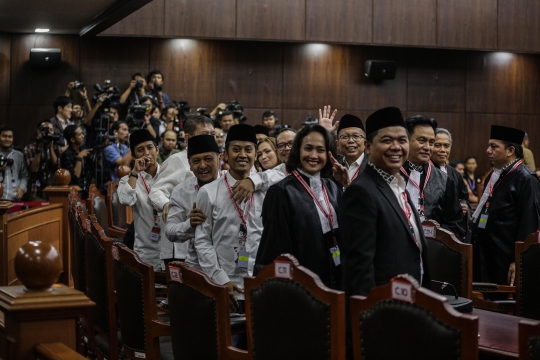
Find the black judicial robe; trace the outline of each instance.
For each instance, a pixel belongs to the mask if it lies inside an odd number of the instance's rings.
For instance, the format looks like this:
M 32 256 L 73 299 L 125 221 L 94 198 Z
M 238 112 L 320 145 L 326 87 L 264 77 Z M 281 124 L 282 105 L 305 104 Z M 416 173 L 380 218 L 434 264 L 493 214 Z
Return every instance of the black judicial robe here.
M 425 218 L 437 221 L 441 226 L 455 234 L 458 239 L 462 239 L 466 236 L 466 231 L 463 220 L 463 215 L 459 201 L 459 197 L 456 192 L 457 186 L 452 178 L 430 163 L 424 164 L 424 169 L 420 179 L 420 187 L 424 189 L 425 199 Z M 428 166 L 432 167 L 431 177 L 426 187 L 425 182 Z M 410 171 L 407 161 L 403 167 L 409 176 Z M 409 180 L 408 176 L 403 175 L 405 182 Z M 413 209 L 418 209 L 416 204 Z
M 471 225 L 472 230 L 474 281 L 507 284 L 507 277 L 510 264 L 515 261 L 515 241 L 524 241 L 527 235 L 536 231 L 540 226 L 540 183 L 534 173 L 522 163 L 513 171 L 504 176 L 499 185 L 495 188 L 489 207 L 488 217 L 485 229 L 478 228 L 479 220 Z M 490 174 L 485 181 L 485 188 L 487 188 L 492 174 Z M 510 170 L 510 165 L 501 175 Z M 486 210 L 484 205 L 482 213 Z
M 406 218 L 392 190 L 382 177 L 371 166 L 367 166 L 364 172 L 356 178 L 343 195 L 339 209 L 339 220 L 341 235 L 341 247 L 343 274 L 343 288 L 348 296 L 359 295 L 367 296 L 372 288 L 387 284 L 393 276 L 407 273 L 420 282 L 420 253 L 417 245 L 412 235 Z M 422 247 L 422 258 L 424 269 L 424 274 L 421 285 L 430 289 L 430 278 L 427 257 L 428 245 L 423 233 L 420 220 L 417 212 L 413 210 L 419 230 Z M 409 205 L 414 208 L 409 196 Z
M 294 175 L 290 175 L 268 189 L 263 205 L 262 214 L 264 228 L 258 250 L 255 263 L 255 274 L 264 266 L 270 264 L 281 254 L 289 253 L 295 256 L 301 265 L 318 275 L 325 285 L 335 289 L 340 288 L 341 278 L 341 266 L 335 266 L 330 250 L 333 245 L 333 234 L 339 243 L 339 229 L 334 229 L 333 233 L 323 234 L 320 220 L 315 203 L 307 191 Z M 338 211 L 338 204 L 343 190 L 330 179 L 321 178 L 322 184 L 326 188 L 329 200 L 337 215 Z M 308 178 L 299 173 L 309 186 L 310 182 Z

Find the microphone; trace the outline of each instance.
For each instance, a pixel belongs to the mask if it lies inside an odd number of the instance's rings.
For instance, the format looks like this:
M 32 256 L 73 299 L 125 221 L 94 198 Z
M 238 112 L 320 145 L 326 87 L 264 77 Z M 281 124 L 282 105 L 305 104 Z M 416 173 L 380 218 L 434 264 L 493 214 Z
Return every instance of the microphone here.
M 448 300 L 450 305 L 456 310 L 463 313 L 467 313 L 472 312 L 473 306 L 472 300 L 463 297 L 459 297 L 456 289 L 451 283 L 434 280 L 431 280 L 431 283 L 439 284 L 441 290 L 445 289 L 448 286 L 450 286 L 454 293 L 454 295 L 444 295 Z

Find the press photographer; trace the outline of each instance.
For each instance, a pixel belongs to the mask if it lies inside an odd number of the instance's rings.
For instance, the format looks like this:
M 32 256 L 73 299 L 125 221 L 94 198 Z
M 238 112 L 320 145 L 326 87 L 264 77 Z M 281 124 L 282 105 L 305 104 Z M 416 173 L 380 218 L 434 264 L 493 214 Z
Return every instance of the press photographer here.
M 163 92 L 163 82 L 164 78 L 163 73 L 159 70 L 153 70 L 147 75 L 146 82 L 147 82 L 146 89 L 146 95 L 152 95 L 156 99 L 157 103 L 156 105 L 161 109 L 170 106 L 170 99 L 168 95 Z
M 144 77 L 141 73 L 135 73 L 132 78 L 128 87 L 122 95 L 121 95 L 119 100 L 120 104 L 130 107 L 133 105 L 139 104 L 139 99 L 146 96 L 145 88 L 146 86 L 146 81 Z
M 0 172 L 1 182 L 3 186 L 3 193 L 2 200 L 20 200 L 27 190 L 28 174 L 26 165 L 23 153 L 17 150 L 13 149 L 13 128 L 7 124 L 2 124 L 0 127 Z
M 72 93 L 76 89 L 80 95 L 81 102 L 83 103 L 86 108 L 86 112 L 90 112 L 92 108 L 91 104 L 88 97 L 87 90 L 84 84 L 78 81 L 69 82 L 65 95 L 66 96 L 73 99 Z M 72 112 L 70 120 L 75 124 L 79 125 L 85 117 L 85 111 L 82 104 L 80 105 L 74 102 L 72 108 Z
M 96 92 L 92 100 L 95 105 L 94 106 L 84 120 L 83 124 L 86 130 L 85 147 L 88 148 L 92 148 L 96 146 L 98 137 L 109 132 L 110 126 L 118 116 L 118 112 L 117 108 L 120 100 L 118 93 L 117 87 L 111 85 L 109 80 L 105 80 L 103 88 L 98 84 L 93 85 Z M 113 111 L 116 113 L 114 117 L 109 114 Z
M 85 141 L 85 136 L 80 126 L 74 125 L 68 125 L 63 134 L 65 139 L 69 142 L 69 146 L 62 154 L 60 158 L 61 160 L 61 167 L 69 171 L 71 175 L 71 180 L 70 185 L 77 185 L 83 189 L 85 188 L 84 184 L 86 167 L 85 166 L 85 159 L 89 154 L 92 149 L 87 149 L 81 150 Z
M 128 146 L 129 134 L 129 130 L 126 123 L 122 121 L 119 121 L 114 123 L 112 127 L 114 136 L 116 136 L 115 142 L 106 147 L 104 151 L 104 156 L 105 164 L 108 168 L 111 180 L 118 181 L 117 171 L 119 166 L 127 165 L 130 164 L 132 159 L 131 152 Z
M 148 95 L 140 99 L 140 104 L 131 106 L 128 111 L 128 114 L 126 118 L 126 122 L 130 131 L 146 128 L 154 138 L 156 143 L 158 143 L 159 136 L 160 120 L 155 118 L 151 115 L 153 104 L 152 100 Z
M 47 195 L 43 191 L 44 188 L 54 183 L 54 173 L 59 167 L 59 162 L 61 151 L 61 147 L 58 143 L 61 137 L 54 134 L 54 128 L 50 120 L 39 121 L 37 128 L 37 136 L 34 143 L 27 145 L 24 149 L 24 157 L 29 170 L 31 188 L 30 192 L 31 196 L 31 200 L 38 200 L 47 199 Z

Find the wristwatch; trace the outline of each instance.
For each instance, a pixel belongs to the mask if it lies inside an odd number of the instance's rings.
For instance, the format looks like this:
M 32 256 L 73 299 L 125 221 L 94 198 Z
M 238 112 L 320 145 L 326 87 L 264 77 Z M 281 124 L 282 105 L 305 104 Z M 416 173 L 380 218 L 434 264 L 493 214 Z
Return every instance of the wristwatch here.
M 129 177 L 135 177 L 137 180 L 139 176 L 137 176 L 139 175 L 133 172 L 130 172 L 129 175 Z

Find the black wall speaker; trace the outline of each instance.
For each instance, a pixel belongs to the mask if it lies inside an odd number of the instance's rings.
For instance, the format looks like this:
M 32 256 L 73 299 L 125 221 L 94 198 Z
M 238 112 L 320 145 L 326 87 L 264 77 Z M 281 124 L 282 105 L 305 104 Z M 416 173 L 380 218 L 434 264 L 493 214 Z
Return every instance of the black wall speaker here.
M 49 68 L 56 68 L 60 67 L 61 63 L 61 50 L 56 48 L 32 48 L 30 51 L 30 55 L 29 62 L 31 67 L 44 69 Z
M 396 74 L 396 64 L 394 61 L 378 60 L 367 60 L 365 64 L 365 76 L 371 79 L 377 80 L 381 80 L 394 79 Z

